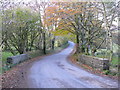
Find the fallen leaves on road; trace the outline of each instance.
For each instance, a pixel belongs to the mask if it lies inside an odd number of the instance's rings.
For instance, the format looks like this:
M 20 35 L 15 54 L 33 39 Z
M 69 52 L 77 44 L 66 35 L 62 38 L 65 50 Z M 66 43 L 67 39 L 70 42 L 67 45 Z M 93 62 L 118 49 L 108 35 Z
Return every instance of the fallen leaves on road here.
M 24 77 L 26 73 L 26 69 L 28 65 L 34 61 L 39 60 L 41 58 L 45 56 L 44 54 L 44 56 L 40 56 L 29 60 L 23 62 L 17 65 L 10 70 L 5 72 L 5 73 L 2 74 L 2 88 L 28 88 L 26 82 L 25 77 Z
M 35 61 L 40 59 L 46 56 L 56 53 L 60 52 L 66 48 L 63 49 L 56 52 L 53 52 L 53 53 L 40 56 L 37 57 L 23 62 L 17 65 L 8 71 L 4 72 L 2 75 L 2 76 L 0 76 L 1 77 L 2 77 L 1 80 L 2 78 L 1 82 L 2 80 L 2 88 L 28 88 L 26 81 L 26 78 L 23 76 L 25 76 L 28 65 L 29 65 Z
M 95 74 L 102 76 L 110 77 L 110 78 L 118 80 L 118 77 L 117 76 L 105 75 L 104 72 L 98 69 L 95 69 L 85 64 L 79 63 L 78 62 L 74 56 L 70 56 L 68 57 L 69 59 L 68 60 L 72 63 L 82 68 L 87 71 L 92 73 Z

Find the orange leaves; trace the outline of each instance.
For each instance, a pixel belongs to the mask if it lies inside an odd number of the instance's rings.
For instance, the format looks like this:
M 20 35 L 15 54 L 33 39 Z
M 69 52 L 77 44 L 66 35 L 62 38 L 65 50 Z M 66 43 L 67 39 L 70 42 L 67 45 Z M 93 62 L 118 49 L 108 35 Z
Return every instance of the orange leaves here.
M 58 16 L 53 16 L 55 17 L 44 18 L 44 24 L 48 25 L 49 26 L 53 24 L 53 23 L 57 23 L 57 22 L 59 18 Z
M 71 15 L 79 14 L 83 12 L 79 10 L 80 11 L 74 10 L 72 14 L 71 12 Z
M 47 13 L 45 14 L 51 14 L 56 13 L 57 7 L 55 6 L 53 7 L 47 7 L 45 12 Z
M 74 16 L 76 14 L 82 13 L 81 9 L 80 11 L 81 6 L 76 3 L 72 4 L 74 3 L 56 3 L 51 6 L 47 7 L 45 13 L 46 13 L 46 17 L 45 24 L 51 25 L 55 23 L 59 23 L 59 21 L 63 18 L 69 17 L 70 16 Z
M 57 13 L 61 13 L 65 11 L 64 9 L 61 9 L 57 11 L 59 12 Z
M 84 17 L 87 21 L 88 15 L 88 13 L 92 13 L 94 15 L 96 14 L 92 12 L 97 12 L 96 7 L 92 6 L 94 7 L 87 7 L 86 4 L 88 3 L 82 3 L 80 2 L 76 3 L 77 2 L 72 3 L 68 2 L 63 2 L 65 3 L 60 2 L 58 3 L 56 2 L 54 3 L 50 6 L 47 8 L 46 9 L 45 13 L 46 11 L 45 21 L 44 21 L 47 26 L 53 27 L 57 27 L 59 29 L 70 30 L 74 31 L 74 27 L 76 27 L 72 24 L 74 23 L 75 15 L 84 15 Z M 93 24 L 95 24 L 94 21 Z M 72 21 L 74 22 L 71 22 Z
M 48 11 L 52 11 L 57 10 L 57 7 L 53 6 L 55 7 L 50 6 L 52 7 L 47 7 L 46 10 Z
M 69 10 L 65 10 L 64 12 L 69 14 L 70 12 L 71 14 L 73 10 L 71 9 L 67 9 Z

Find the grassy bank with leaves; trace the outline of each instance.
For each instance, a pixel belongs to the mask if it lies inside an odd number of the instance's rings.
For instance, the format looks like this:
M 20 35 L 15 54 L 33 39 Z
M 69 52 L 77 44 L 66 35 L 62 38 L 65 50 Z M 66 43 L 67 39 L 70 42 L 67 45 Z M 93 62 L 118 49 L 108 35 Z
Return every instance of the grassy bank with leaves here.
M 112 78 L 117 78 L 118 76 L 119 74 L 120 76 L 120 73 L 118 71 L 118 65 L 117 67 L 119 59 L 118 57 L 113 57 L 112 61 L 109 62 L 110 68 L 109 70 L 102 70 L 95 68 L 92 67 L 88 65 L 84 64 L 83 63 L 79 61 L 79 58 L 80 54 L 74 54 L 70 57 L 72 58 L 71 61 L 77 65 L 87 70 L 88 71 L 93 72 L 91 73 L 95 73 L 99 75 L 103 75 L 108 76 Z M 92 56 L 94 57 L 98 57 L 102 58 L 102 56 Z
M 84 70 L 89 72 L 100 76 L 107 77 L 117 80 L 118 80 L 118 76 L 120 76 L 120 73 L 119 72 L 115 73 L 116 72 L 112 72 L 109 70 L 101 70 L 97 69 L 85 64 L 82 64 L 81 61 L 80 63 L 78 59 L 79 55 L 80 54 L 74 54 L 68 58 L 71 58 L 69 59 L 71 63 L 72 63 L 78 66 L 79 67 L 84 69 Z
M 11 67 L 8 66 L 6 64 L 7 57 L 13 56 L 13 54 L 9 52 L 2 52 L 2 73 L 4 73 L 6 71 L 12 69 L 10 68 L 15 66 L 18 64 L 11 65 Z M 56 53 L 66 48 L 66 46 L 67 48 L 69 44 L 67 43 L 69 42 L 65 42 L 64 44 L 58 47 L 53 48 L 55 49 L 46 50 L 47 54 L 51 54 Z M 30 55 L 31 59 L 35 58 L 39 56 L 45 55 L 42 51 L 36 50 L 34 50 L 30 52 L 26 52 L 26 54 Z

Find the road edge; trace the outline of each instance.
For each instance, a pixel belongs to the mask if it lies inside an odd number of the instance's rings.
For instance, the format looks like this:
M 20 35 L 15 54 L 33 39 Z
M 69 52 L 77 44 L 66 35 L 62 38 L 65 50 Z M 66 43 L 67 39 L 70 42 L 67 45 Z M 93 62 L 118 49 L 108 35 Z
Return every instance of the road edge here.
M 101 71 L 98 71 L 87 65 L 77 63 L 75 58 L 73 56 L 76 52 L 76 43 L 75 45 L 72 52 L 70 54 L 67 58 L 67 60 L 70 64 L 82 69 L 92 74 L 93 74 L 103 77 L 110 78 L 111 79 L 119 81 L 118 80 L 118 76 L 114 76 L 106 75 Z M 91 70 L 88 69 L 91 68 Z

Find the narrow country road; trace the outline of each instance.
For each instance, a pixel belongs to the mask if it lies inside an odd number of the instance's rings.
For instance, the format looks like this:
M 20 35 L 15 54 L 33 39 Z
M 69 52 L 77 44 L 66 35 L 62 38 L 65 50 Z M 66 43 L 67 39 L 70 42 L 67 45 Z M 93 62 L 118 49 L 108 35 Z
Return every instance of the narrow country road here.
M 27 79 L 29 88 L 113 88 L 118 87 L 117 81 L 110 79 L 110 78 L 98 76 L 90 73 L 84 70 L 83 69 L 69 63 L 67 60 L 68 55 L 72 52 L 73 49 L 75 44 L 74 43 L 69 41 L 70 46 L 69 44 L 68 48 L 67 48 L 60 52 L 59 53 L 48 56 L 45 57 L 40 60 L 37 61 L 33 63 L 31 67 L 28 70 L 27 75 Z

